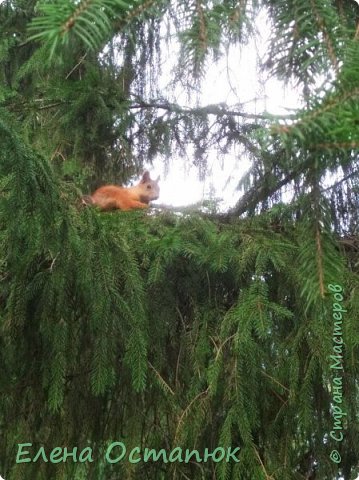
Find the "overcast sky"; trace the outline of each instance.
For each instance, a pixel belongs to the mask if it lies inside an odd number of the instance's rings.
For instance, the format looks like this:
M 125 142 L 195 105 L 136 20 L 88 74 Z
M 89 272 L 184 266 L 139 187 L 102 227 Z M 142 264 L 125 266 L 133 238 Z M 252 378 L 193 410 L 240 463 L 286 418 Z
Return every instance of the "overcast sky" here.
M 292 87 L 285 88 L 281 82 L 271 79 L 260 79 L 257 70 L 258 57 L 263 57 L 267 49 L 267 43 L 270 30 L 264 11 L 256 20 L 257 28 L 261 33 L 261 38 L 256 38 L 256 42 L 252 41 L 241 49 L 237 46 L 231 49 L 228 58 L 223 57 L 219 63 L 210 65 L 208 69 L 199 100 L 202 106 L 217 103 L 225 103 L 229 105 L 245 104 L 246 113 L 261 113 L 265 111 L 272 114 L 287 114 L 289 109 L 296 109 L 298 105 L 298 95 Z M 216 196 L 224 199 L 222 208 L 226 209 L 233 204 L 240 194 L 234 190 L 239 180 L 248 167 L 248 161 L 244 158 L 239 159 L 234 156 L 228 155 L 223 163 L 218 160 L 215 150 L 209 157 L 209 173 L 203 183 L 198 180 L 198 171 L 195 167 L 185 166 L 183 160 L 175 158 L 170 163 L 168 175 L 164 178 L 163 171 L 163 159 L 159 159 L 153 166 L 154 177 L 161 173 L 161 194 L 158 202 L 173 205 L 188 205 L 208 198 L 211 186 L 215 188 Z M 189 105 L 186 94 L 179 89 L 176 95 L 176 101 L 181 105 Z M 162 82 L 164 98 L 166 96 L 166 85 L 168 81 L 165 67 Z M 172 67 L 169 56 L 167 70 L 167 75 Z M 173 50 L 176 45 L 172 45 L 171 50 L 174 59 Z M 188 151 L 189 165 L 191 152 Z

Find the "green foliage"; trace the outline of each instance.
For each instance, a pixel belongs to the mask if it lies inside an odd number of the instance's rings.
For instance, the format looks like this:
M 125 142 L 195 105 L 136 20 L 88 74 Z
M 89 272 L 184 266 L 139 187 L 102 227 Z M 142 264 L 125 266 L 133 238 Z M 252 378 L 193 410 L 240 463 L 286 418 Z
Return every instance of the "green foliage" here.
M 8 480 L 150 478 L 241 480 L 319 478 L 348 480 L 357 476 L 359 435 L 357 426 L 359 329 L 358 324 L 358 103 L 359 47 L 354 2 L 335 1 L 208 2 L 42 1 L 8 0 L 0 4 L 0 365 L 0 426 L 1 430 L 0 473 Z M 101 212 L 81 204 L 80 197 L 101 182 L 126 181 L 156 156 L 192 155 L 201 174 L 206 171 L 207 154 L 215 148 L 219 156 L 244 152 L 253 163 L 239 185 L 244 191 L 235 208 L 223 216 L 210 201 L 203 213 L 185 209 L 176 214 L 164 209 L 154 212 Z M 179 106 L 171 91 L 160 91 L 160 74 L 165 44 L 170 49 L 173 34 L 179 43 L 172 88 L 185 85 L 190 93 L 201 84 L 210 56 L 216 61 L 224 52 L 256 35 L 254 20 L 263 7 L 273 25 L 267 60 L 261 62 L 261 70 L 297 84 L 303 108 L 285 117 L 248 113 L 242 105 Z M 343 408 L 347 414 L 339 467 L 328 459 L 329 433 L 333 427 L 333 389 L 330 356 L 333 352 L 332 298 L 328 294 L 328 283 L 339 283 L 344 290 Z M 138 463 L 121 462 L 111 466 L 101 454 L 112 441 L 123 441 L 129 450 L 134 447 L 197 449 L 202 457 L 205 449 L 240 447 L 240 462 Z M 93 446 L 94 463 L 15 463 L 18 443 L 32 441 L 33 449 Z
M 115 0 L 83 0 L 79 2 L 68 1 L 58 1 L 53 3 L 41 2 L 37 5 L 37 9 L 40 15 L 34 18 L 28 29 L 32 32 L 29 40 L 46 40 L 50 48 L 50 58 L 52 58 L 59 44 L 67 45 L 71 40 L 71 36 L 78 37 L 86 48 L 93 49 L 98 49 L 108 37 L 111 33 L 113 20 L 117 17 L 122 18 L 124 26 L 127 20 L 132 17 L 136 17 L 136 9 L 138 15 L 146 6 L 146 2 Z
M 193 68 L 192 73 L 195 78 L 204 76 L 208 55 L 212 51 L 214 58 L 218 59 L 223 53 L 222 49 L 223 43 L 228 42 L 234 43 L 244 39 L 248 35 L 246 29 L 251 30 L 250 22 L 247 17 L 247 12 L 244 3 L 240 4 L 231 1 L 223 2 L 216 2 L 212 5 L 197 0 L 192 2 L 188 2 L 186 6 L 184 25 L 187 27 L 181 32 L 179 37 L 182 45 L 181 56 L 181 61 L 182 69 L 185 65 L 189 65 Z M 255 1 L 252 6 L 255 10 Z
M 26 146 L 8 125 L 13 122 L 3 111 L 0 125 L 3 144 L 1 155 L 1 230 L 2 256 L 1 360 L 3 365 L 0 423 L 6 422 L 1 464 L 7 478 L 82 478 L 83 473 L 107 479 L 123 470 L 126 479 L 130 466 L 110 465 L 98 459 L 100 450 L 122 438 L 128 446 L 144 445 L 153 448 L 193 448 L 240 447 L 240 463 L 219 463 L 216 479 L 243 478 L 294 478 L 308 452 L 307 438 L 311 439 L 310 449 L 324 457 L 323 435 L 331 430 L 328 378 L 330 348 L 329 299 L 311 293 L 321 288 L 308 282 L 318 282 L 318 269 L 310 254 L 318 255 L 310 221 L 297 225 L 285 209 L 250 219 L 225 224 L 199 216 L 162 213 L 151 215 L 141 212 L 99 214 L 95 209 L 81 207 L 76 192 L 55 178 L 47 162 Z M 96 451 L 97 461 L 78 467 L 68 461 L 62 470 L 55 464 L 26 464 L 27 470 L 14 465 L 14 441 L 24 442 L 31 438 L 33 445 L 48 445 L 50 449 L 61 444 L 84 446 L 90 444 Z M 321 265 L 326 283 L 341 281 L 348 301 L 357 303 L 357 274 L 344 269 L 344 260 L 338 251 Z M 167 475 L 201 478 L 210 475 L 211 462 L 201 464 L 166 464 Z M 157 463 L 131 466 L 133 478 L 161 478 Z M 348 311 L 345 322 L 353 337 L 346 350 L 348 360 L 359 345 L 355 319 Z M 346 394 L 346 409 L 355 412 L 356 394 Z M 320 465 L 322 474 L 329 478 L 335 470 L 327 461 Z M 346 435 L 355 435 L 355 422 L 348 423 Z M 355 363 L 346 363 L 347 374 L 355 374 Z M 322 416 L 320 429 L 313 420 L 318 411 Z M 283 225 L 278 232 L 274 218 Z
M 341 55 L 343 46 L 343 31 L 345 27 L 341 22 L 339 10 L 334 2 L 313 0 L 303 1 L 293 0 L 287 1 L 275 0 L 269 3 L 274 25 L 271 50 L 276 55 L 268 59 L 273 73 L 287 79 L 293 76 L 295 80 L 300 82 L 306 87 L 313 85 L 320 74 L 329 74 L 331 69 L 338 69 L 338 59 Z

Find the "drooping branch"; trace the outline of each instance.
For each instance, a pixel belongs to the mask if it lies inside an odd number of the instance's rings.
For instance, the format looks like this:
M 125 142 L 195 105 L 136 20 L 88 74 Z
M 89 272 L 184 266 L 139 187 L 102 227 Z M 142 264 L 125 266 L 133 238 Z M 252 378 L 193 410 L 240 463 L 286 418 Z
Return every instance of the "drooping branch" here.
M 245 118 L 246 119 L 261 120 L 269 122 L 275 120 L 292 118 L 292 116 L 270 115 L 272 114 L 255 114 L 243 112 L 234 109 L 224 104 L 212 104 L 195 108 L 182 106 L 177 104 L 164 101 L 157 101 L 155 100 L 148 102 L 141 99 L 136 99 L 136 101 L 128 105 L 129 110 L 145 110 L 149 109 L 158 110 L 165 110 L 172 113 L 178 113 L 188 115 L 214 115 L 218 117 L 229 116 Z M 37 109 L 47 109 L 67 103 L 62 100 L 58 100 L 54 99 L 47 105 L 38 106 Z M 43 98 L 32 100 L 32 102 L 44 102 Z M 20 104 L 22 107 L 26 106 L 26 101 Z
M 147 102 L 142 100 L 138 100 L 129 106 L 130 109 L 160 109 L 175 113 L 179 113 L 201 115 L 232 116 L 250 119 L 268 121 L 278 118 L 284 118 L 283 116 L 279 116 L 256 114 L 247 113 L 232 109 L 223 104 L 214 104 L 201 107 L 192 108 L 190 107 L 184 107 L 177 104 L 163 101 L 161 102 L 155 101 Z

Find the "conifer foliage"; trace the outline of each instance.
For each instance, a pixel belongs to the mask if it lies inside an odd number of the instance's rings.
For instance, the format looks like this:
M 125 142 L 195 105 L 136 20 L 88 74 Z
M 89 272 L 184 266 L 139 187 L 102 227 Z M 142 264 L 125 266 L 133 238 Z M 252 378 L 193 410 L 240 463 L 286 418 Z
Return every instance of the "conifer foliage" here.
M 6 0 L 0 4 L 0 398 L 0 474 L 8 480 L 33 479 L 207 479 L 226 480 L 355 479 L 359 472 L 358 383 L 359 326 L 358 268 L 359 8 L 354 1 L 284 0 L 249 2 L 87 0 L 78 2 Z M 183 155 L 193 150 L 198 171 L 205 172 L 208 151 L 216 147 L 220 156 L 245 151 L 253 164 L 238 186 L 243 191 L 234 207 L 225 214 L 188 209 L 177 213 L 164 208 L 146 212 L 101 212 L 81 204 L 81 194 L 102 182 L 125 181 L 156 156 Z M 190 90 L 202 82 L 209 61 L 218 59 L 225 50 L 256 35 L 254 20 L 263 8 L 273 28 L 267 57 L 261 64 L 262 71 L 296 84 L 303 107 L 283 118 L 246 111 L 242 105 L 183 106 L 159 84 L 161 59 L 175 34 L 179 55 L 174 79 Z M 109 463 L 104 453 L 112 442 L 123 442 L 129 452 L 138 446 L 141 456 L 146 448 L 200 452 L 188 462 L 146 461 Z M 52 449 L 91 449 L 93 462 L 53 461 L 17 462 L 18 444 L 26 443 L 32 459 L 42 446 L 49 457 Z M 218 447 L 238 449 L 237 461 L 199 461 Z M 343 321 L 334 326 L 333 303 L 344 305 Z M 335 299 L 328 285 L 340 285 L 344 292 Z M 339 464 L 329 458 L 334 448 L 342 455 Z M 341 442 L 334 441 L 331 432 L 342 432 Z M 333 341 L 334 328 L 344 344 Z M 345 415 L 335 417 L 339 407 Z

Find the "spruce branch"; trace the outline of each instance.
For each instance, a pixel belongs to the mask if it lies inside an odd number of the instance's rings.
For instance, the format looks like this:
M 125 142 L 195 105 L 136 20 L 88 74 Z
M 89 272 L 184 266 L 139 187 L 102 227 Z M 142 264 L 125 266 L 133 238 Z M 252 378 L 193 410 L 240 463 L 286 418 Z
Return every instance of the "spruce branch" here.
M 305 126 L 306 124 L 328 112 L 333 111 L 342 105 L 349 100 L 356 100 L 359 96 L 359 88 L 355 88 L 344 92 L 340 92 L 337 94 L 328 98 L 328 100 L 324 101 L 322 106 L 320 106 L 311 112 L 302 114 L 298 114 L 299 119 L 295 121 L 291 124 L 283 125 L 273 125 L 270 130 L 274 133 L 290 133 L 299 126 Z
M 65 78 L 68 79 L 77 68 L 83 63 L 86 58 L 88 53 L 86 52 L 80 59 L 79 61 L 67 74 Z
M 199 22 L 199 37 L 200 47 L 204 53 L 207 49 L 208 43 L 206 22 L 203 8 L 202 1 L 200 0 L 196 0 L 196 11 L 198 16 Z
M 133 11 L 133 2 L 129 0 L 83 0 L 77 5 L 70 0 L 60 1 L 53 3 L 55 4 L 40 3 L 39 11 L 43 14 L 34 18 L 29 26 L 29 31 L 33 33 L 28 40 L 44 40 L 49 42 L 51 57 L 58 45 L 68 43 L 70 33 L 78 37 L 89 50 L 97 50 L 112 33 L 114 17 L 126 15 L 129 11 L 132 15 L 144 5 L 141 5 Z
M 309 144 L 308 148 L 311 150 L 329 150 L 327 149 L 334 150 L 359 150 L 359 142 L 351 141 L 349 142 L 332 142 L 324 143 L 312 144 L 314 145 Z
M 180 430 L 185 419 L 188 415 L 191 409 L 196 402 L 202 397 L 206 397 L 209 393 L 210 387 L 208 386 L 206 390 L 199 392 L 190 402 L 183 411 L 177 423 L 176 432 L 175 432 L 173 444 L 177 445 L 179 440 L 179 436 Z
M 224 104 L 216 105 L 209 105 L 202 107 L 190 108 L 192 107 L 184 107 L 174 103 L 153 101 L 149 102 L 138 100 L 136 102 L 129 105 L 129 109 L 160 109 L 175 113 L 191 114 L 196 115 L 215 115 L 220 117 L 223 116 L 236 116 L 248 119 L 271 121 L 274 118 L 284 118 L 281 116 L 256 114 L 252 114 L 232 109 Z
M 317 261 L 318 274 L 319 284 L 320 294 L 323 299 L 325 295 L 324 273 L 323 262 L 323 256 L 322 239 L 320 230 L 318 225 L 317 223 L 316 230 L 316 239 L 317 257 L 316 255 Z
M 80 16 L 93 4 L 93 0 L 82 0 L 79 4 L 78 6 L 72 14 L 65 22 L 62 26 L 61 29 L 62 34 L 66 34 L 67 33 L 72 29 L 76 22 L 79 17 Z
M 268 378 L 272 381 L 278 385 L 283 389 L 289 394 L 290 394 L 290 389 L 288 388 L 284 385 L 278 380 L 267 373 L 265 371 L 261 370 L 261 374 Z
M 333 184 L 325 188 L 322 188 L 321 191 L 323 193 L 329 190 L 334 189 L 343 183 L 352 178 L 358 177 L 359 179 L 359 171 L 357 170 L 355 170 Z
M 147 11 L 151 9 L 154 5 L 158 5 L 158 0 L 144 0 L 143 3 L 137 6 L 128 12 L 126 18 L 125 16 L 124 23 L 128 23 L 134 19 L 136 19 L 140 17 Z
M 254 446 L 254 450 L 257 458 L 259 462 L 265 477 L 265 480 L 274 480 L 274 478 L 271 474 L 270 476 L 267 471 L 259 453 L 257 449 Z
M 175 394 L 175 392 L 173 390 L 164 379 L 158 371 L 152 364 L 152 363 L 148 361 L 148 364 L 153 371 L 156 376 L 157 377 L 159 382 L 167 392 L 174 396 Z
M 311 0 L 311 4 L 313 12 L 320 30 L 322 33 L 327 46 L 328 54 L 334 68 L 338 73 L 339 67 L 338 61 L 332 41 L 329 35 L 327 25 L 326 27 L 325 21 L 319 11 L 318 6 L 316 3 L 316 0 Z
M 355 41 L 359 40 L 359 23 L 358 21 L 355 34 L 354 39 Z
M 301 166 L 296 168 L 290 173 L 280 180 L 275 182 L 269 183 L 267 178 L 252 186 L 241 198 L 237 203 L 235 207 L 228 212 L 227 217 L 239 216 L 249 210 L 253 209 L 263 201 L 271 197 L 276 192 L 296 178 L 309 166 L 310 162 L 308 161 Z

